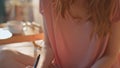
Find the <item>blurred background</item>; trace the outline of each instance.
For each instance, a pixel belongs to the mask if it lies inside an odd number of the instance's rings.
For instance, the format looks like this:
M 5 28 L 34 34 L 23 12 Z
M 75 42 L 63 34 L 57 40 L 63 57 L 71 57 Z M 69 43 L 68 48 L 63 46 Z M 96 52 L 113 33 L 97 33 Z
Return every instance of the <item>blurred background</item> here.
M 36 34 L 41 33 L 43 29 L 42 30 L 43 21 L 42 16 L 39 12 L 39 0 L 0 0 L 0 30 L 3 32 L 0 32 L 0 36 L 7 36 L 7 33 L 1 33 L 6 31 L 6 29 L 10 31 L 13 35 L 10 36 L 14 36 L 14 34 L 23 34 L 23 30 L 25 35 Z M 30 41 L 26 41 L 22 42 L 10 43 L 7 44 L 0 44 L 0 50 L 5 49 L 12 49 L 17 50 L 21 52 L 29 55 L 30 53 L 34 54 L 31 52 L 34 52 L 34 46 L 33 46 L 34 44 Z M 5 42 L 7 39 L 7 43 L 9 41 L 8 38 L 4 40 L 2 39 L 0 39 L 0 42 L 2 43 L 3 40 Z M 14 41 L 18 38 L 15 38 L 11 41 Z M 37 40 L 35 41 L 40 41 L 41 43 L 41 40 Z
M 8 21 L 13 20 L 24 21 L 35 22 L 40 24 L 41 26 L 41 20 L 42 22 L 41 17 L 41 16 L 39 12 L 39 0 L 0 0 L 0 23 L 6 23 Z

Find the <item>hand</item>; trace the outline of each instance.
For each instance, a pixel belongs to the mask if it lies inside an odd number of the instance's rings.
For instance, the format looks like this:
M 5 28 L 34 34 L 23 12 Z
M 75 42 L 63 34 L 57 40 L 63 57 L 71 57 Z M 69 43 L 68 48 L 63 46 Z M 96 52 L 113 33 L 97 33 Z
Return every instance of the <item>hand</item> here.
M 33 66 L 27 66 L 24 68 L 33 68 Z

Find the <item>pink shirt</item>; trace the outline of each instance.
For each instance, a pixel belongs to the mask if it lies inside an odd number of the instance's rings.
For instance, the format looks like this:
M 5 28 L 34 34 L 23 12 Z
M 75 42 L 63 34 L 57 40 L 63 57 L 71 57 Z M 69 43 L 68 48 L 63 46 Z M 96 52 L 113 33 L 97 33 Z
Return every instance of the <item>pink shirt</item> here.
M 44 20 L 44 26 L 46 26 L 46 28 L 49 40 L 50 40 L 51 46 L 55 55 L 55 63 L 58 67 L 59 68 L 91 68 L 91 67 L 96 61 L 100 59 L 104 52 L 107 46 L 108 38 L 109 40 L 109 35 L 102 39 L 98 39 L 97 35 L 94 35 L 92 39 L 90 40 L 89 38 L 91 33 L 92 27 L 92 25 L 90 21 L 86 19 L 87 20 L 80 20 L 74 19 L 68 14 L 70 13 L 66 13 L 66 19 L 65 19 L 60 16 L 56 17 L 55 13 L 54 2 L 53 4 L 51 0 L 41 0 L 41 13 L 43 14 Z M 116 10 L 114 14 L 115 15 L 111 17 L 112 21 L 115 22 L 119 20 L 120 20 L 120 4 L 119 6 L 120 0 L 116 0 Z M 113 66 L 119 66 L 114 68 L 120 68 L 120 67 L 118 63 L 115 63 L 117 64 Z

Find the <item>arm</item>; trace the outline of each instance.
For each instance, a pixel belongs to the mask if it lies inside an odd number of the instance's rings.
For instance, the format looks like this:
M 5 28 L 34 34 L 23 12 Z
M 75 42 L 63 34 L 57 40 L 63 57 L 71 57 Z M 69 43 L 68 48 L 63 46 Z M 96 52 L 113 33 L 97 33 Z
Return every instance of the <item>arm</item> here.
M 95 63 L 92 67 L 93 68 L 111 68 L 112 64 L 116 61 L 114 60 L 117 60 L 118 52 L 119 54 L 120 44 L 120 21 L 116 23 L 114 23 L 112 24 L 111 29 L 111 34 L 108 44 L 108 48 L 107 46 L 106 51 L 103 57 Z
M 51 63 L 51 62 L 53 59 L 53 54 L 50 46 L 52 45 L 50 44 L 49 39 L 47 33 L 46 26 L 44 23 L 44 32 L 45 36 L 44 43 L 45 41 L 44 45 L 41 50 L 41 52 L 40 56 L 41 54 L 40 58 L 37 68 L 48 68 Z

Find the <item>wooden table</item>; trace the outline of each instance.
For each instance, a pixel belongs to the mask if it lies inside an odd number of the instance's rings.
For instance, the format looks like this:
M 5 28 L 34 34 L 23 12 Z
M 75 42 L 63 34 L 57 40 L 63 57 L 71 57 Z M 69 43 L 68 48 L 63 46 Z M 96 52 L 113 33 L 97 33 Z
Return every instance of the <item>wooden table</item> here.
M 21 42 L 25 42 L 39 40 L 41 40 L 45 37 L 43 35 L 45 34 L 41 33 L 40 34 L 30 35 L 25 35 L 19 34 L 15 34 L 10 38 L 2 40 L 0 40 L 0 45 L 5 44 L 16 43 Z
M 42 33 L 38 33 L 40 34 L 28 35 L 15 34 L 10 38 L 2 40 L 0 40 L 0 45 L 5 44 L 15 43 L 22 42 L 32 42 L 34 46 L 34 57 L 37 57 L 37 49 L 40 48 L 42 48 L 36 44 L 35 41 L 38 40 L 43 40 L 44 36 L 44 34 Z
M 10 38 L 2 40 L 4 39 L 1 40 L 0 38 L 0 45 L 5 44 L 13 43 L 24 42 L 33 41 L 38 40 L 42 40 L 43 39 L 43 35 L 45 34 L 43 34 L 41 26 L 39 26 L 35 23 L 28 23 L 30 22 L 26 23 L 26 26 L 25 24 L 23 28 L 26 27 L 31 27 L 28 29 L 32 28 L 30 29 L 34 29 L 32 30 L 34 34 L 29 34 L 29 32 L 28 31 L 24 31 L 24 29 L 22 34 L 12 34 L 14 35 Z M 4 24 L 0 24 L 0 28 L 2 28 L 7 27 L 7 25 L 5 22 Z M 36 26 L 39 30 L 39 32 L 38 33 L 34 33 L 35 28 Z M 28 32 L 27 36 L 26 34 L 25 36 L 25 32 Z M 29 24 L 29 25 L 28 26 L 28 24 Z M 40 31 L 41 31 L 41 32 L 40 33 Z
M 6 39 L 2 39 L 2 41 L 0 38 L 0 46 L 4 44 L 16 43 L 23 42 L 33 42 L 34 46 L 34 49 L 36 46 L 36 48 L 40 47 L 34 42 L 37 40 L 43 40 L 44 36 L 43 31 L 42 33 L 42 28 L 34 23 L 30 24 L 32 23 L 28 23 L 31 25 L 26 25 L 24 26 L 29 26 L 31 28 L 35 28 L 35 27 L 39 28 L 41 32 L 36 34 L 32 34 L 31 36 L 31 34 L 27 35 L 23 35 L 24 33 L 23 31 L 23 34 L 12 34 L 14 35 L 10 38 Z M 0 28 L 6 27 L 6 23 L 4 24 L 0 24 Z M 37 54 L 35 53 L 34 53 L 35 55 Z M 35 51 L 34 50 L 34 52 L 35 52 Z

